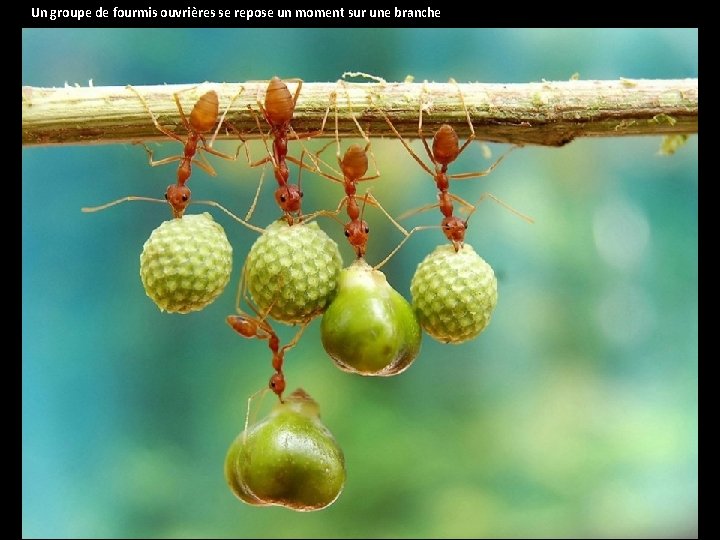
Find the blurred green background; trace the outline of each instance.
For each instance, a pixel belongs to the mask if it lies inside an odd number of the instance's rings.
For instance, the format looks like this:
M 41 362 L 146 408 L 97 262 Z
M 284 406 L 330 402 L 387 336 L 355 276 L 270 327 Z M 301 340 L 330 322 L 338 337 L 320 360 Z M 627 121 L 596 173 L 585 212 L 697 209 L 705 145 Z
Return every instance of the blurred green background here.
M 561 149 L 527 148 L 515 152 L 488 178 L 460 183 L 451 189 L 471 201 L 488 190 L 537 221 L 530 226 L 493 203 L 484 203 L 472 219 L 467 239 L 495 269 L 499 279 L 499 303 L 490 326 L 477 340 L 458 346 L 441 345 L 425 336 L 420 357 L 404 375 L 380 380 L 340 373 L 321 349 L 317 320 L 285 362 L 290 388 L 302 386 L 320 402 L 324 419 L 345 451 L 349 478 L 342 497 L 326 511 L 301 515 L 281 508 L 252 508 L 233 498 L 221 474 L 226 449 L 243 426 L 247 397 L 264 386 L 271 372 L 267 343 L 241 339 L 226 326 L 245 254 L 256 236 L 212 209 L 236 249 L 233 280 L 223 296 L 205 311 L 184 316 L 162 314 L 145 295 L 139 277 L 138 256 L 148 235 L 170 212 L 163 206 L 137 202 L 90 215 L 79 209 L 127 195 L 161 196 L 175 175 L 175 165 L 150 169 L 141 147 L 120 145 L 23 149 L 23 398 L 22 534 L 27 537 L 261 537 L 693 536 L 697 534 L 697 248 L 698 157 L 697 136 L 672 157 L 658 156 L 660 137 L 579 140 Z M 300 77 L 307 81 L 334 81 L 346 70 L 365 71 L 388 79 L 520 82 L 569 79 L 576 71 L 585 79 L 698 77 L 698 30 L 272 29 L 35 29 L 23 31 L 22 84 L 40 86 L 153 84 Z M 394 216 L 435 200 L 434 184 L 395 140 L 372 140 L 383 178 L 371 184 L 374 194 Z M 213 158 L 217 179 L 196 168 L 191 183 L 195 199 L 214 199 L 241 213 L 248 207 L 261 171 Z M 392 285 L 406 296 L 416 264 L 444 239 L 438 229 L 417 234 L 384 269 Z M 377 210 L 367 209 L 372 232 L 367 260 L 377 263 L 401 237 Z M 335 207 L 342 189 L 316 176 L 305 175 L 305 210 Z M 270 173 L 253 221 L 263 226 L 276 217 Z M 462 172 L 487 168 L 480 146 L 472 145 L 451 170 Z M 337 223 L 326 219 L 321 224 L 339 242 L 346 264 L 353 260 Z M 407 225 L 439 223 L 438 210 L 409 218 Z M 178 143 L 158 145 L 158 156 L 179 153 Z M 278 325 L 285 341 L 294 331 Z

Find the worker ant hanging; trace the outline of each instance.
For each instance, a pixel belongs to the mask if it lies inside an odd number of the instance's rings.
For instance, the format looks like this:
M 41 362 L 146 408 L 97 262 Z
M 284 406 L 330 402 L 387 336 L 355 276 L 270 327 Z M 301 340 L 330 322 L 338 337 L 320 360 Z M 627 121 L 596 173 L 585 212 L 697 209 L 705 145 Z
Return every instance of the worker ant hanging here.
M 481 201 L 489 199 L 499 204 L 529 223 L 535 222 L 531 218 L 519 212 L 489 192 L 483 193 L 474 205 L 449 191 L 451 179 L 461 180 L 488 176 L 517 146 L 510 148 L 485 170 L 465 173 L 448 174 L 448 168 L 468 147 L 476 138 L 475 130 L 460 87 L 454 79 L 449 79 L 457 88 L 459 97 L 464 109 L 470 133 L 465 142 L 460 146 L 458 134 L 450 124 L 443 124 L 433 135 L 432 149 L 429 145 L 423 131 L 423 114 L 425 107 L 422 98 L 419 110 L 418 135 L 432 164 L 432 168 L 425 163 L 413 150 L 408 143 L 397 130 L 383 109 L 377 108 L 388 125 L 401 142 L 411 156 L 434 180 L 438 193 L 438 202 L 421 207 L 404 214 L 401 218 L 439 206 L 443 217 L 440 226 L 445 236 L 452 244 L 456 252 L 461 249 L 464 241 L 469 219 Z M 376 268 L 385 264 L 407 240 L 412 233 L 433 226 L 421 226 L 414 228 L 388 256 Z M 454 214 L 453 200 L 470 211 L 464 219 Z
M 272 304 L 263 315 L 254 305 L 245 290 L 245 271 L 243 267 L 243 273 L 236 300 L 236 310 L 238 314 L 228 315 L 225 320 L 233 330 L 245 338 L 254 338 L 262 340 L 267 340 L 269 348 L 272 354 L 272 366 L 275 371 L 269 381 L 269 387 L 278 397 L 281 402 L 283 393 L 286 387 L 286 383 L 283 368 L 285 353 L 296 345 L 311 320 L 302 324 L 299 330 L 291 341 L 281 347 L 279 338 L 268 321 L 267 316 L 272 308 Z M 241 298 L 244 298 L 247 304 L 255 314 L 255 316 L 250 315 L 241 309 Z
M 182 123 L 188 133 L 186 139 L 162 126 L 144 98 L 134 87 L 128 86 L 140 99 L 157 129 L 167 136 L 183 144 L 183 153 L 158 160 L 153 160 L 153 151 L 143 144 L 148 157 L 149 164 L 153 167 L 179 161 L 176 183 L 168 186 L 165 193 L 165 200 L 139 196 L 127 196 L 99 206 L 82 208 L 82 212 L 96 212 L 121 203 L 131 201 L 143 201 L 164 203 L 169 204 L 174 218 L 181 218 L 191 200 L 191 189 L 186 185 L 191 175 L 193 163 L 213 177 L 217 174 L 213 167 L 199 151 L 203 151 L 228 160 L 237 160 L 242 143 L 238 148 L 234 156 L 215 150 L 212 145 L 224 121 L 225 116 L 232 105 L 244 91 L 243 86 L 229 103 L 219 120 L 219 101 L 217 93 L 212 89 L 201 95 L 195 104 L 188 119 L 180 101 L 180 94 L 196 88 L 195 87 L 182 90 L 173 94 L 174 100 L 180 114 Z M 218 208 L 242 224 L 262 234 L 263 230 L 248 223 L 215 201 L 197 201 L 198 204 L 206 204 Z M 217 122 L 217 126 L 210 141 L 206 138 Z
M 138 97 L 151 118 L 154 125 L 161 133 L 183 144 L 183 153 L 158 160 L 153 159 L 154 155 L 147 145 L 143 145 L 148 156 L 149 164 L 153 167 L 179 161 L 176 183 L 167 187 L 165 197 L 173 212 L 174 217 L 181 218 L 190 200 L 191 193 L 186 184 L 192 173 L 192 164 L 194 163 L 211 176 L 215 176 L 216 172 L 203 154 L 199 154 L 202 161 L 195 156 L 199 150 L 231 161 L 236 160 L 242 143 L 234 156 L 216 150 L 212 146 L 229 109 L 235 101 L 244 91 L 244 87 L 234 96 L 219 121 L 219 98 L 214 90 L 206 91 L 195 103 L 189 117 L 185 115 L 180 99 L 180 94 L 195 88 L 188 88 L 172 94 L 181 118 L 182 124 L 187 131 L 186 139 L 161 125 L 145 99 L 134 87 L 128 86 Z M 217 123 L 217 127 L 209 144 L 206 137 Z
M 367 203 L 377 207 L 387 216 L 390 221 L 406 235 L 407 231 L 397 223 L 368 190 L 363 197 L 363 206 L 361 211 L 357 198 L 357 183 L 367 181 L 374 180 L 380 177 L 380 173 L 371 150 L 370 139 L 359 123 L 351 108 L 350 96 L 345 81 L 341 80 L 337 83 L 343 88 L 352 119 L 366 143 L 364 147 L 352 143 L 342 155 L 339 134 L 339 126 L 337 96 L 337 92 L 331 93 L 331 102 L 334 107 L 336 155 L 339 171 L 331 167 L 320 158 L 321 153 L 333 143 L 331 141 L 314 154 L 315 169 L 309 170 L 330 180 L 343 185 L 345 195 L 338 205 L 335 211 L 324 211 L 316 212 L 311 216 L 324 215 L 336 216 L 344 205 L 350 221 L 344 225 L 344 233 L 356 254 L 357 258 L 363 258 L 367 249 L 367 243 L 370 230 L 368 224 L 363 218 L 364 208 Z M 369 167 L 368 152 L 372 157 L 376 172 L 372 175 L 366 176 Z M 319 167 L 320 162 L 335 174 L 322 171 Z
M 291 94 L 285 82 L 275 76 L 270 81 L 267 87 L 264 104 L 260 100 L 258 95 L 257 104 L 263 117 L 270 128 L 269 135 L 272 140 L 272 152 L 267 145 L 267 138 L 261 127 L 257 114 L 250 108 L 254 115 L 268 155 L 257 161 L 248 163 L 252 168 L 272 162 L 274 175 L 278 185 L 274 195 L 277 204 L 283 212 L 285 218 L 290 225 L 301 220 L 301 205 L 303 194 L 299 184 L 289 184 L 289 176 L 288 161 L 298 165 L 302 169 L 302 161 L 288 155 L 288 137 L 291 133 L 296 140 L 317 136 L 323 132 L 329 110 L 328 106 L 320 129 L 312 132 L 297 134 L 291 126 L 295 108 L 304 82 L 300 79 L 288 79 L 288 82 L 297 82 L 295 94 Z M 255 204 L 255 200 L 245 218 L 249 219 Z

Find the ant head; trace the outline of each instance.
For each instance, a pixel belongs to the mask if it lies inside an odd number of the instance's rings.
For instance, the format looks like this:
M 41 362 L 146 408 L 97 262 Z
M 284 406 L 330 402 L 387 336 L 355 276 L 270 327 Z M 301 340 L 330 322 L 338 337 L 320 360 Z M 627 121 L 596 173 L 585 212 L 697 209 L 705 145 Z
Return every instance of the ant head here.
M 300 211 L 303 193 L 297 185 L 288 184 L 278 187 L 275 192 L 275 200 L 279 207 L 286 213 L 295 213 Z
M 449 124 L 443 124 L 436 132 L 433 139 L 432 151 L 436 162 L 442 165 L 447 165 L 454 161 L 457 157 L 459 152 L 459 139 L 454 129 Z
M 344 233 L 352 247 L 354 248 L 358 258 L 363 257 L 366 251 L 366 246 L 368 239 L 369 231 L 369 227 L 366 221 L 361 219 L 351 221 L 345 226 Z
M 442 230 L 448 240 L 451 241 L 456 251 L 459 251 L 463 244 L 466 230 L 467 228 L 467 221 L 461 219 L 455 216 L 448 217 L 444 217 L 441 224 Z
M 269 388 L 277 395 L 282 403 L 282 393 L 285 391 L 286 384 L 283 372 L 277 372 L 270 377 L 269 384 Z
M 165 194 L 165 198 L 172 208 L 173 216 L 176 218 L 181 218 L 191 199 L 191 192 L 188 186 L 172 184 L 168 186 Z
M 366 151 L 360 146 L 356 144 L 352 144 L 346 151 L 341 162 L 341 168 L 344 176 L 349 179 L 356 180 L 362 177 L 367 172 L 368 166 L 368 160 Z

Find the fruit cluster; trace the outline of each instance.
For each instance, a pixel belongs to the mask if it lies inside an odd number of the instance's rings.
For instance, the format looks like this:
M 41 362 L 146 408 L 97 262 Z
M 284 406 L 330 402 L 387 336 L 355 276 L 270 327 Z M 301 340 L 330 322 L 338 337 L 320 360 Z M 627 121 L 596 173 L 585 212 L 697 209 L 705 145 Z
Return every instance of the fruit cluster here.
M 502 158 L 486 171 L 452 176 L 446 170 L 475 136 L 468 116 L 472 137 L 461 147 L 452 126 L 442 126 L 434 135 L 432 149 L 424 143 L 433 168 L 422 163 L 385 115 L 387 122 L 409 152 L 437 184 L 439 208 L 443 216 L 440 227 L 450 243 L 439 246 L 419 264 L 410 284 L 411 304 L 392 287 L 379 269 L 414 231 L 405 231 L 369 193 L 357 198 L 357 183 L 379 176 L 367 176 L 370 141 L 357 123 L 358 129 L 366 141 L 365 147 L 351 145 L 342 157 L 337 129 L 337 96 L 333 96 L 336 113 L 336 137 L 339 172 L 331 167 L 316 152 L 309 166 L 287 154 L 287 140 L 293 111 L 302 83 L 293 97 L 284 83 L 275 77 L 268 86 L 265 103 L 260 109 L 273 137 L 272 153 L 252 166 L 271 162 L 278 185 L 274 197 L 283 216 L 260 231 L 244 262 L 236 313 L 227 317 L 228 325 L 242 337 L 266 340 L 271 353 L 273 373 L 268 384 L 279 400 L 267 418 L 246 427 L 230 446 L 225 463 L 225 477 L 232 491 L 240 500 L 253 505 L 279 505 L 299 511 L 323 509 L 337 499 L 345 483 L 344 453 L 320 419 L 318 404 L 301 388 L 284 397 L 286 383 L 283 368 L 285 353 L 295 346 L 307 325 L 321 315 L 321 344 L 336 366 L 345 372 L 367 376 L 394 376 L 408 369 L 420 353 L 422 330 L 440 342 L 457 344 L 476 338 L 488 325 L 497 301 L 497 282 L 492 269 L 465 240 L 468 218 L 462 219 L 454 214 L 453 201 L 470 208 L 470 215 L 476 208 L 448 191 L 451 177 L 485 176 Z M 230 280 L 233 251 L 222 227 L 207 213 L 195 215 L 184 214 L 190 201 L 189 178 L 193 155 L 199 150 L 230 159 L 205 140 L 218 116 L 217 95 L 211 91 L 203 95 L 184 124 L 189 133 L 183 156 L 154 162 L 148 149 L 151 164 L 180 161 L 177 184 L 169 186 L 166 198 L 175 217 L 154 230 L 142 249 L 139 271 L 146 293 L 163 312 L 184 313 L 201 310 L 217 298 Z M 288 161 L 343 185 L 346 194 L 335 212 L 321 211 L 306 216 L 300 212 L 302 191 L 289 181 Z M 367 204 L 379 207 L 406 237 L 401 244 L 374 268 L 364 258 L 370 229 L 362 214 Z M 321 215 L 337 215 L 344 205 L 349 218 L 343 230 L 357 257 L 345 269 L 336 243 L 320 228 L 315 218 Z M 282 347 L 270 321 L 301 326 L 294 339 Z M 180 202 L 172 196 L 181 187 L 184 197 Z M 148 109 L 158 129 L 170 136 Z M 214 175 L 212 167 L 205 162 L 201 168 Z M 210 203 L 234 217 L 232 213 L 217 203 Z M 243 300 L 253 313 L 242 310 Z

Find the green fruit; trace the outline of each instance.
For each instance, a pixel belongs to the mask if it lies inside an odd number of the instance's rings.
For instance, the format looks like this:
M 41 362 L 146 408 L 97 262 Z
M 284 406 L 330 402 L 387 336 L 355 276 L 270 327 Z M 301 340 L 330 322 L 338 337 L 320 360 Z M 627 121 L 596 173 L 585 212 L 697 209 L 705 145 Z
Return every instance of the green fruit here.
M 237 465 L 238 457 L 243 446 L 243 439 L 245 435 L 244 432 L 237 436 L 231 445 L 226 456 L 224 467 L 224 474 L 227 482 L 232 492 L 240 499 L 249 504 L 262 506 L 264 503 L 252 494 L 240 480 L 236 471 Z
M 153 231 L 144 245 L 140 258 L 140 274 L 145 291 L 161 310 L 173 313 L 186 313 L 203 309 L 220 295 L 229 281 L 232 267 L 232 248 L 228 241 L 223 228 L 215 222 L 208 212 L 198 215 L 186 215 L 182 218 L 165 221 Z
M 268 312 L 273 319 L 290 324 L 303 323 L 322 313 L 334 296 L 337 283 L 337 276 L 343 266 L 337 244 L 322 231 L 317 223 L 288 225 L 285 220 L 278 220 L 268 226 L 251 248 L 245 263 L 245 277 L 248 290 L 260 312 Z
M 428 334 L 439 341 L 449 343 L 461 343 L 474 338 L 482 332 L 488 324 L 497 302 L 497 281 L 491 266 L 478 255 L 467 242 L 457 253 L 450 244 L 440 245 L 419 264 L 412 279 L 410 287 L 413 305 L 421 325 Z
M 386 376 L 395 375 L 407 369 L 419 353 L 421 342 L 421 330 L 411 305 L 389 285 L 383 273 L 370 267 L 364 260 L 360 259 L 340 273 L 337 294 L 323 316 L 321 327 L 322 342 L 326 351 L 340 368 L 346 371 L 363 375 Z
M 339 496 L 344 486 L 346 475 L 343 453 L 332 435 L 319 418 L 319 405 L 306 393 L 299 388 L 289 396 L 284 403 L 277 403 L 269 416 L 240 434 L 231 445 L 225 461 L 225 477 L 233 493 L 244 502 L 254 505 L 277 505 L 300 511 L 320 510 L 332 504 Z

